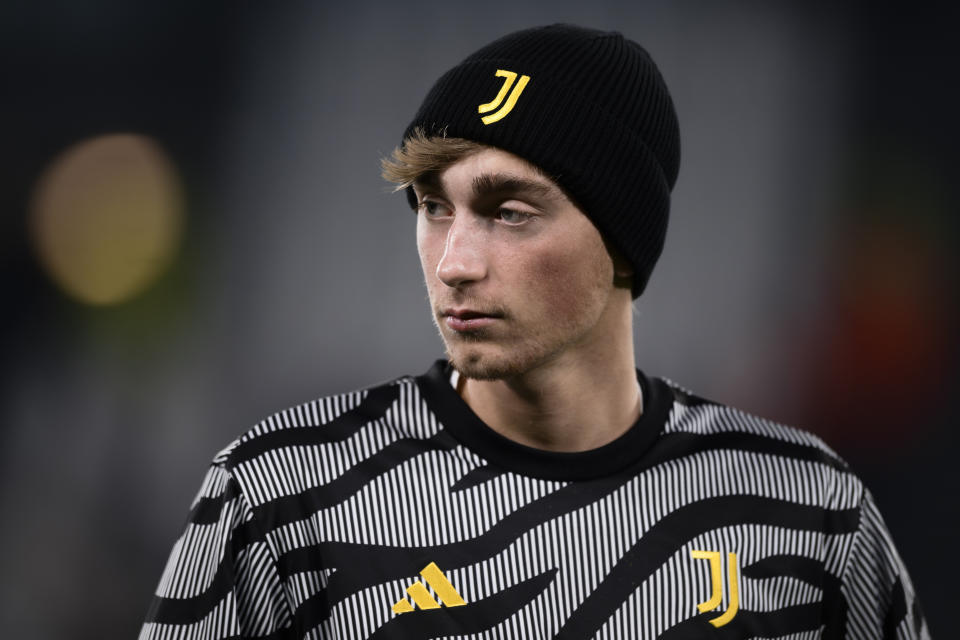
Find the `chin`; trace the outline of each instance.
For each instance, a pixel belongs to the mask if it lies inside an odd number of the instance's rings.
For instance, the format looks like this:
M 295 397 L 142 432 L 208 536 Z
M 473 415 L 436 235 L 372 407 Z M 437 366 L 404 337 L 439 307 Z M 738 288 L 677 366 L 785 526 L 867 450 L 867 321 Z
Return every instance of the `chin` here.
M 511 378 L 525 373 L 536 367 L 540 360 L 527 354 L 507 353 L 498 352 L 492 353 L 477 344 L 462 344 L 453 346 L 447 345 L 447 357 L 453 367 L 464 377 L 479 380 L 497 380 Z

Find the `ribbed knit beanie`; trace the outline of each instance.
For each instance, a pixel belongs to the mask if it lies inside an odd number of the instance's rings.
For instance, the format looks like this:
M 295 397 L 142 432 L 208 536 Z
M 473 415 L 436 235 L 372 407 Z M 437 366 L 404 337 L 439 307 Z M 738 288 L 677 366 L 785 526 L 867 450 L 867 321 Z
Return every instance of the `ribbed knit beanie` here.
M 559 24 L 519 31 L 501 38 L 475 52 L 445 74 L 433 86 L 404 135 L 404 140 L 419 126 L 429 135 L 463 138 L 506 150 L 535 164 L 563 186 L 603 235 L 634 265 L 633 296 L 641 295 L 664 245 L 671 192 L 677 178 L 680 148 L 678 122 L 669 92 L 654 62 L 642 47 L 618 34 Z

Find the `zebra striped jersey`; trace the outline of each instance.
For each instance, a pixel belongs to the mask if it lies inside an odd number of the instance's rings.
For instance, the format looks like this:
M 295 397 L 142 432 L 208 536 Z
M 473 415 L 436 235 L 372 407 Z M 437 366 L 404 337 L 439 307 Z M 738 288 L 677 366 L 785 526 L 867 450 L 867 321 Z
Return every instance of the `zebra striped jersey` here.
M 556 453 L 529 448 L 504 438 L 480 421 L 451 386 L 449 364 L 439 360 L 426 374 L 308 403 L 272 416 L 235 441 L 214 459 L 163 573 L 140 639 L 286 638 L 514 638 L 518 639 L 749 638 L 925 638 L 929 635 L 910 580 L 871 497 L 857 477 L 816 437 L 697 397 L 665 381 L 638 374 L 644 401 L 644 413 L 628 432 L 604 447 L 581 453 Z

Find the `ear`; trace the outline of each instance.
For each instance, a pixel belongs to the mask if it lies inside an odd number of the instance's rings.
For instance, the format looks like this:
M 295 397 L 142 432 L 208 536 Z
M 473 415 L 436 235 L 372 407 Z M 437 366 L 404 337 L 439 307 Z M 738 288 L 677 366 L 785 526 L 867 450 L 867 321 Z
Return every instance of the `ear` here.
M 617 286 L 625 286 L 630 287 L 635 272 L 633 266 L 613 244 L 604 237 L 604 243 L 613 263 L 614 277 L 614 284 Z
M 619 279 L 626 278 L 632 278 L 634 274 L 634 269 L 631 263 L 617 251 L 615 249 L 612 254 L 615 278 Z
M 633 278 L 633 266 L 611 242 L 605 236 L 602 243 L 607 249 L 607 253 L 610 253 L 610 258 L 613 262 L 613 276 L 615 280 L 621 280 L 625 278 Z

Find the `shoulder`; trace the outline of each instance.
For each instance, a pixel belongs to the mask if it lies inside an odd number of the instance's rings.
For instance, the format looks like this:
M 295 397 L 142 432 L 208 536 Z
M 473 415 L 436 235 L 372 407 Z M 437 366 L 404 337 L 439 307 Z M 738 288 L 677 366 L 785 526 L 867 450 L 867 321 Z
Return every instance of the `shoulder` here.
M 714 468 L 719 466 L 735 474 L 757 473 L 768 482 L 790 488 L 790 493 L 802 494 L 809 491 L 808 499 L 817 495 L 816 502 L 824 506 L 851 508 L 858 506 L 867 493 L 861 480 L 850 468 L 846 461 L 821 438 L 813 433 L 766 418 L 698 396 L 668 380 L 663 380 L 673 396 L 673 404 L 663 430 L 663 439 L 677 441 L 689 454 L 702 456 L 711 460 Z
M 230 467 L 245 457 L 245 453 L 253 449 L 268 449 L 302 441 L 328 442 L 338 440 L 373 420 L 385 418 L 403 397 L 417 392 L 411 376 L 405 376 L 349 392 L 320 397 L 276 412 L 260 420 L 221 450 L 214 458 L 214 462 Z
M 706 436 L 728 434 L 732 436 L 740 435 L 770 441 L 771 447 L 777 443 L 786 443 L 819 451 L 825 460 L 832 461 L 836 466 L 847 468 L 846 463 L 823 439 L 813 433 L 766 418 L 698 396 L 669 380 L 663 379 L 673 396 L 673 407 L 664 429 L 665 433 L 685 433 Z
M 437 429 L 436 420 L 430 415 L 421 399 L 413 376 L 404 376 L 355 391 L 322 397 L 277 412 L 262 419 L 220 451 L 213 459 L 213 465 L 224 469 L 238 484 L 253 506 L 332 481 L 349 468 L 397 440 L 413 441 L 429 438 Z

